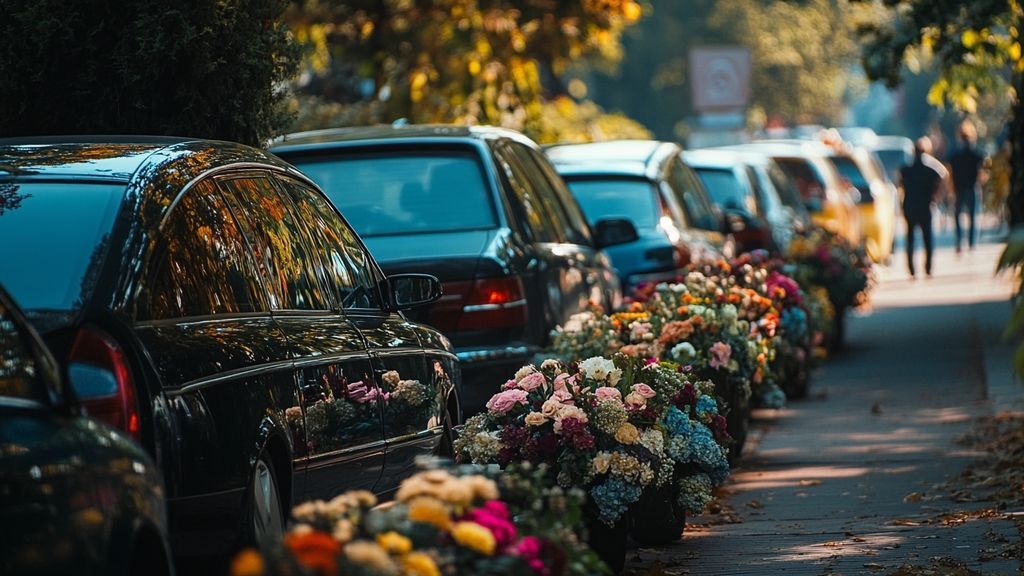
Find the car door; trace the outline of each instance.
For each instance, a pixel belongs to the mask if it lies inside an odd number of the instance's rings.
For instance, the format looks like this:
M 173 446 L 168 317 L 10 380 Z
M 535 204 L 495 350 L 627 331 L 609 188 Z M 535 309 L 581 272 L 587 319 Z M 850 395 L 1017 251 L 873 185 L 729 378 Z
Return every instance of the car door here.
M 305 445 L 301 422 L 289 426 L 288 415 L 300 412 L 297 388 L 291 376 L 291 360 L 284 334 L 271 316 L 269 298 L 247 241 L 225 198 L 211 178 L 194 181 L 173 205 L 161 225 L 156 248 L 148 264 L 136 299 L 134 331 L 162 385 L 163 393 L 154 400 L 154 420 L 160 442 L 156 448 L 167 484 L 172 531 L 179 546 L 197 551 L 212 542 L 208 534 L 221 534 L 226 541 L 239 535 L 241 508 L 258 450 L 275 441 L 281 448 L 279 467 L 283 501 L 290 501 L 292 455 Z
M 333 284 L 337 272 L 322 263 L 325 257 L 333 262 L 337 255 L 321 237 L 313 238 L 312 230 L 322 228 L 320 220 L 297 208 L 289 193 L 278 185 L 276 178 L 268 172 L 251 172 L 246 174 L 220 177 L 218 183 L 230 199 L 264 274 L 269 279 L 272 314 L 285 335 L 293 360 L 291 376 L 299 391 L 301 410 L 291 415 L 293 420 L 301 419 L 305 432 L 305 444 L 296 459 L 296 470 L 302 470 L 301 485 L 296 492 L 302 499 L 329 498 L 348 489 L 375 489 L 383 465 L 385 449 L 381 425 L 381 405 L 369 355 L 358 331 L 340 311 Z
M 432 367 L 428 365 L 417 334 L 417 326 L 409 322 L 399 313 L 388 311 L 380 290 L 382 276 L 376 264 L 355 233 L 320 193 L 305 183 L 293 178 L 280 178 L 279 182 L 288 193 L 315 241 L 328 248 L 323 250 L 325 269 L 330 272 L 330 282 L 347 320 L 357 328 L 364 341 L 369 354 L 376 386 L 376 397 L 383 415 L 383 434 L 386 445 L 384 464 L 377 491 L 384 494 L 396 488 L 399 482 L 414 471 L 416 456 L 432 454 L 436 450 L 442 429 L 441 412 L 443 398 Z

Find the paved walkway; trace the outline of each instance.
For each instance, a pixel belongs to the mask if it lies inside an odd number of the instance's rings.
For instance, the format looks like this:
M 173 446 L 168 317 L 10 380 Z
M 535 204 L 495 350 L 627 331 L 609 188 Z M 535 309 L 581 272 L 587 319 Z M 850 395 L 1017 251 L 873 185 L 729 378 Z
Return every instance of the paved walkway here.
M 847 347 L 815 374 L 809 398 L 782 410 L 757 413 L 755 443 L 734 472 L 725 503 L 742 522 L 721 524 L 724 515 L 708 514 L 695 519 L 680 543 L 662 550 L 640 549 L 631 554 L 627 570 L 635 573 L 711 575 L 739 574 L 886 574 L 903 563 L 926 564 L 935 557 L 954 557 L 987 574 L 1018 574 L 1020 560 L 980 560 L 1001 551 L 1005 543 L 1021 539 L 1013 522 L 994 518 L 963 518 L 937 523 L 941 515 L 986 508 L 986 504 L 953 502 L 942 484 L 959 473 L 973 456 L 954 441 L 969 429 L 972 418 L 1010 407 L 1024 408 L 1024 388 L 1013 379 L 1010 369 L 1013 348 L 999 339 L 1010 310 L 1011 278 L 995 278 L 993 273 L 1001 248 L 989 234 L 975 251 L 956 256 L 948 234 L 940 239 L 933 279 L 911 281 L 905 270 L 905 255 L 898 254 L 892 266 L 881 268 L 870 310 L 849 318 Z

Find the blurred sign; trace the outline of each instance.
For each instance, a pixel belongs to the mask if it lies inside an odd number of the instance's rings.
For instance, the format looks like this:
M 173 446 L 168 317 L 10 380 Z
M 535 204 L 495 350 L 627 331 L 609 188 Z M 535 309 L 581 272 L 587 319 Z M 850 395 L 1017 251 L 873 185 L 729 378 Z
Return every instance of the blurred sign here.
M 691 48 L 689 55 L 691 88 L 694 107 L 700 113 L 712 112 L 737 111 L 744 109 L 749 101 L 751 64 L 750 54 L 747 48 L 739 46 L 719 46 L 717 47 L 699 47 Z

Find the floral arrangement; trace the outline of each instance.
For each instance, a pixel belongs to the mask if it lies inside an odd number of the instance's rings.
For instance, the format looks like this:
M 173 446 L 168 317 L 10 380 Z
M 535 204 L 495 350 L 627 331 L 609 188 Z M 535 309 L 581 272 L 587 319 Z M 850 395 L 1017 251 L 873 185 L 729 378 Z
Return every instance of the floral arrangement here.
M 824 287 L 828 291 L 830 303 L 838 310 L 861 304 L 867 297 L 867 292 L 872 282 L 872 265 L 865 251 L 861 248 L 854 247 L 844 238 L 821 227 L 815 227 L 793 238 L 785 258 L 795 267 L 794 277 L 804 288 L 813 285 Z
M 650 361 L 619 354 L 613 358 L 593 357 L 568 366 L 549 358 L 538 368 L 529 365 L 519 370 L 487 404 L 487 411 L 468 419 L 454 447 L 458 461 L 506 466 L 521 462 L 549 465 L 555 483 L 563 487 L 580 486 L 586 490 L 597 518 L 609 526 L 619 521 L 646 489 L 671 484 L 678 490 L 695 490 L 700 493 L 678 493 L 678 499 L 693 512 L 700 512 L 710 498 L 711 489 L 725 481 L 729 471 L 726 447 L 730 440 L 710 382 L 695 382 L 675 364 Z
M 378 508 L 375 496 L 365 491 L 347 492 L 331 500 L 307 502 L 292 509 L 293 525 L 280 544 L 260 551 L 244 550 L 233 562 L 231 576 L 302 574 L 332 576 L 341 574 L 427 576 L 446 574 L 516 574 L 546 576 L 603 573 L 601 562 L 582 543 L 572 526 L 580 518 L 584 495 L 578 490 L 545 487 L 541 480 L 545 469 L 512 469 L 495 480 L 478 473 L 464 474 L 437 468 L 418 473 L 403 482 L 392 505 Z

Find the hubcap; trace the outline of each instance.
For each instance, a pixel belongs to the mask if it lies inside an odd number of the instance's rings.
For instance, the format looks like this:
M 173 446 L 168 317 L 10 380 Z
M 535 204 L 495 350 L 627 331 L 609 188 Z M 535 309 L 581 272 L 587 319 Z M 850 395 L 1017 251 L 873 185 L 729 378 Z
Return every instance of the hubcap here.
M 253 483 L 253 510 L 254 532 L 256 543 L 261 545 L 270 540 L 279 538 L 283 530 L 283 522 L 280 503 L 272 472 L 266 462 L 261 460 L 257 463 Z

